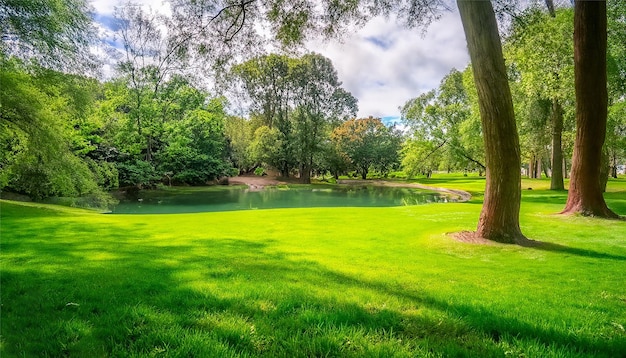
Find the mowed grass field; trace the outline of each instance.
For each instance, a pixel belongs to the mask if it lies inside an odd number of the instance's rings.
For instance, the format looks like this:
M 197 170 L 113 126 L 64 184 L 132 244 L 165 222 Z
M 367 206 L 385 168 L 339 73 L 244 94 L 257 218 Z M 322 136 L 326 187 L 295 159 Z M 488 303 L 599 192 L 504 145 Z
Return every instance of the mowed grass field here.
M 155 215 L 107 215 L 56 206 L 0 201 L 1 298 L 0 357 L 10 357 L 522 357 L 626 357 L 626 221 L 555 215 L 564 207 L 566 192 L 548 192 L 549 180 L 524 180 L 521 225 L 526 236 L 549 244 L 531 248 L 497 244 L 477 245 L 457 242 L 445 233 L 475 229 L 481 207 L 484 178 L 448 176 L 419 181 L 428 185 L 464 189 L 475 194 L 471 202 L 387 208 L 327 208 L 260 210 L 214 213 Z M 605 197 L 611 209 L 626 216 L 626 179 L 611 180 Z

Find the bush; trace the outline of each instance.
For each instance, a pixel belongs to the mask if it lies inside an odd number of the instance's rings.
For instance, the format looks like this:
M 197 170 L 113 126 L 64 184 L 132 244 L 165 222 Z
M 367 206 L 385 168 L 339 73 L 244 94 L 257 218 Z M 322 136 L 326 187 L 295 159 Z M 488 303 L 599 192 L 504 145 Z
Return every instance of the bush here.
M 151 163 L 141 160 L 131 160 L 131 161 L 116 163 L 117 170 L 119 174 L 119 186 L 151 186 L 161 178 L 157 173 Z
M 99 190 L 95 191 L 82 197 L 51 197 L 44 200 L 43 202 L 53 204 L 74 207 L 104 211 L 105 210 L 109 210 L 119 202 L 119 201 L 106 192 Z
M 260 167 L 259 167 L 255 169 L 254 174 L 258 176 L 261 176 L 266 175 L 265 170 L 264 168 Z

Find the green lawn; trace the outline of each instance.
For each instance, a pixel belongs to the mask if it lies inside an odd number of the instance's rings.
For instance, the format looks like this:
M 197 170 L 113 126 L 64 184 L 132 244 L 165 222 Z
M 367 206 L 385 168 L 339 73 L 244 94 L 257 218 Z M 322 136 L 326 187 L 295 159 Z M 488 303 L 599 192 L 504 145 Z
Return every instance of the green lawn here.
M 547 180 L 524 180 L 521 225 L 525 235 L 551 244 L 533 248 L 505 245 L 475 245 L 456 242 L 445 233 L 474 229 L 482 205 L 479 195 L 467 203 L 388 208 L 333 208 L 265 210 L 216 213 L 158 215 L 106 215 L 68 208 L 1 201 L 1 357 L 145 357 L 238 357 L 255 356 L 278 357 L 388 356 L 421 357 L 475 356 L 480 357 L 625 357 L 626 349 L 626 221 L 554 215 L 565 205 L 566 193 L 546 191 Z M 481 194 L 484 178 L 446 177 L 418 181 L 425 184 L 461 189 Z M 607 202 L 618 213 L 626 216 L 626 179 L 610 180 Z

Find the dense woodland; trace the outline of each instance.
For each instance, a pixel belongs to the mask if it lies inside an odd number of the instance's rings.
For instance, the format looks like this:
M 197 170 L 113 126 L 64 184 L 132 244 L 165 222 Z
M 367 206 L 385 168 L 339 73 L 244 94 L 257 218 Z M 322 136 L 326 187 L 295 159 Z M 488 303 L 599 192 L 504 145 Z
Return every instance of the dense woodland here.
M 316 53 L 295 54 L 294 50 L 263 55 L 244 21 L 247 4 L 223 6 L 224 12 L 203 13 L 192 27 L 179 25 L 201 5 L 175 1 L 174 14 L 169 19 L 130 3 L 117 9 L 119 47 L 107 50 L 118 62 L 112 78 L 102 80 L 98 60 L 88 51 L 95 37 L 87 4 L 80 0 L 61 2 L 47 1 L 48 12 L 29 6 L 29 1 L 4 1 L 0 10 L 3 28 L 0 81 L 0 188 L 38 199 L 53 197 L 83 197 L 83 205 L 104 206 L 109 201 L 108 191 L 122 187 L 150 188 L 159 185 L 202 185 L 237 174 L 274 170 L 282 176 L 298 177 L 307 184 L 313 176 L 357 175 L 365 178 L 373 172 L 386 177 L 391 171 L 402 171 L 409 177 L 441 170 L 488 172 L 479 100 L 472 67 L 451 70 L 438 87 L 402 105 L 403 128 L 387 127 L 377 118 L 356 118 L 358 100 L 343 87 L 330 60 Z M 527 8 L 510 10 L 516 13 L 502 22 L 500 35 L 519 136 L 521 171 L 530 177 L 551 176 L 553 189 L 563 189 L 563 178 L 570 173 L 576 133 L 576 101 L 574 81 L 574 11 L 569 5 L 550 10 L 540 3 Z M 607 58 L 608 114 L 601 177 L 616 176 L 626 161 L 626 13 L 620 1 L 609 1 L 606 15 L 608 32 Z M 277 8 L 266 20 L 275 25 L 276 38 L 289 49 L 308 30 L 305 23 L 299 31 L 292 29 L 299 20 Z M 234 103 L 246 103 L 246 115 L 235 114 Z M 320 23 L 320 32 L 333 34 L 333 28 Z M 224 22 L 211 22 L 219 15 L 225 17 Z

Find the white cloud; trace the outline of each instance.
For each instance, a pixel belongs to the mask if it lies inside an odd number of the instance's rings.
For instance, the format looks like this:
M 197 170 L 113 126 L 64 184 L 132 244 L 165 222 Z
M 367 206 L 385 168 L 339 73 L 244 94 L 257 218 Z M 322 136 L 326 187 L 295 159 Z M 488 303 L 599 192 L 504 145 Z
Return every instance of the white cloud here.
M 342 43 L 313 43 L 308 47 L 332 59 L 345 88 L 359 99 L 359 117 L 376 116 L 395 116 L 400 114 L 398 108 L 409 99 L 438 86 L 442 78 L 454 67 L 461 70 L 469 63 L 464 34 L 458 13 L 446 13 L 439 21 L 432 24 L 424 35 L 420 29 L 407 29 L 395 21 L 382 18 L 375 18 L 355 34 L 345 38 Z

